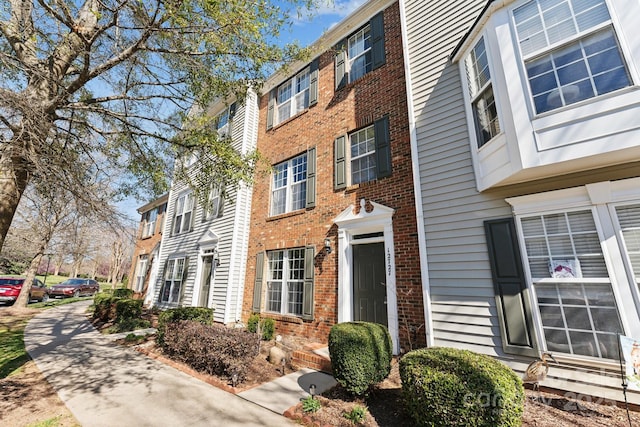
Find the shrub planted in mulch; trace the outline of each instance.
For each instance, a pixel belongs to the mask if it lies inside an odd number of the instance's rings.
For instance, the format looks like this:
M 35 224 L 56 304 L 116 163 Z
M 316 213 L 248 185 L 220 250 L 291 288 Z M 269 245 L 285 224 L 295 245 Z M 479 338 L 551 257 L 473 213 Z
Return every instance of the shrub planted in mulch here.
M 166 310 L 160 313 L 158 317 L 158 321 L 156 341 L 161 347 L 164 347 L 164 337 L 166 329 L 169 324 L 185 320 L 189 320 L 203 324 L 210 325 L 213 323 L 213 308 L 193 307 L 179 307 Z
M 192 321 L 179 321 L 166 324 L 163 349 L 170 358 L 188 365 L 198 371 L 212 375 L 231 377 L 236 374 L 238 384 L 244 380 L 248 368 L 255 357 L 259 355 L 256 335 L 241 329 L 235 329 L 216 324 L 208 325 Z
M 480 426 L 493 427 L 520 426 L 522 422 L 524 399 L 524 389 L 520 377 L 510 368 L 492 357 L 465 350 L 433 347 L 411 351 L 401 359 L 399 365 L 405 409 L 419 426 L 445 425 L 450 426 Z

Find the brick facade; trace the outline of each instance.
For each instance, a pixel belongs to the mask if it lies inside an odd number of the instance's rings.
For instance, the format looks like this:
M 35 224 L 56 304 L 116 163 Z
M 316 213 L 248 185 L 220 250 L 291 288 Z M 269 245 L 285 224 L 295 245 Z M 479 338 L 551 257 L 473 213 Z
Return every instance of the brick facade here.
M 264 312 L 264 296 L 262 316 L 275 318 L 277 334 L 300 336 L 312 341 L 327 342 L 330 327 L 337 323 L 338 285 L 337 227 L 332 221 L 350 205 L 358 206 L 361 199 L 394 208 L 393 225 L 400 344 L 403 349 L 425 345 L 424 318 L 409 129 L 399 8 L 397 2 L 384 10 L 384 26 L 386 61 L 384 65 L 339 89 L 335 89 L 334 51 L 328 50 L 319 56 L 318 103 L 267 131 L 268 94 L 261 96 L 258 136 L 258 149 L 271 166 L 301 154 L 315 146 L 317 163 L 316 205 L 312 207 L 273 217 L 269 217 L 271 176 L 265 173 L 256 175 L 252 205 L 245 295 L 243 305 L 243 322 L 247 320 L 252 311 L 256 258 L 258 252 L 315 245 L 314 320 L 304 321 L 298 317 Z M 386 115 L 389 119 L 392 170 L 391 176 L 348 187 L 342 190 L 334 190 L 334 139 L 370 125 Z M 322 250 L 324 240 L 327 236 L 331 239 L 334 250 L 329 254 Z
M 134 251 L 132 258 L 131 266 L 128 278 L 128 287 L 135 290 L 136 271 L 138 264 L 139 257 L 146 254 L 149 256 L 147 266 L 147 271 L 144 286 L 142 292 L 135 292 L 133 297 L 143 299 L 149 286 L 149 274 L 153 260 L 151 255 L 161 241 L 167 205 L 168 195 L 166 194 L 138 209 L 138 211 L 141 215 L 141 220 L 138 226 Z M 155 229 L 151 235 L 143 237 L 143 230 L 145 226 L 145 213 L 158 207 L 158 214 L 155 225 Z

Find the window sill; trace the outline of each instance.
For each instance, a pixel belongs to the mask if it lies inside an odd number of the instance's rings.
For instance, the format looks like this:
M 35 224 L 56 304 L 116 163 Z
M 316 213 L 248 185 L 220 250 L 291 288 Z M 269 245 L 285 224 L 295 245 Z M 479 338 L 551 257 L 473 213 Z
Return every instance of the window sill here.
M 300 215 L 305 213 L 307 209 L 298 209 L 298 210 L 277 215 L 269 217 L 266 220 L 267 222 L 274 221 L 286 218 Z
M 309 111 L 310 107 L 308 107 L 303 110 L 290 117 L 283 121 L 278 123 L 279 124 L 274 124 L 272 128 L 267 131 L 273 131 L 285 125 L 301 116 L 305 114 Z
M 260 314 L 264 317 L 273 319 L 277 321 L 288 323 L 303 324 L 304 322 L 302 318 L 295 315 L 287 315 L 278 313 L 270 312 L 263 312 Z

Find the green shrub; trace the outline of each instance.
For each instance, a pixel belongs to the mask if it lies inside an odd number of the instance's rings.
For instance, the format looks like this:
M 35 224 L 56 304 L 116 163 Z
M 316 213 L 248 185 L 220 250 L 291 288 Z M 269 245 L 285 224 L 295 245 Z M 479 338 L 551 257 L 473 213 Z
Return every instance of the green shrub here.
M 343 416 L 354 424 L 358 424 L 364 422 L 367 412 L 367 408 L 357 405 L 355 405 L 350 412 L 342 414 Z
M 159 314 L 158 319 L 156 342 L 163 347 L 164 343 L 164 336 L 166 328 L 168 324 L 184 320 L 189 320 L 208 325 L 213 323 L 213 308 L 193 307 L 180 307 L 178 308 L 168 309 Z
M 140 329 L 145 329 L 150 327 L 150 322 L 147 320 L 136 318 L 131 318 L 120 321 L 107 328 L 106 332 L 110 334 L 115 333 L 126 332 L 135 330 Z
M 142 313 L 142 308 L 143 300 L 135 300 L 126 298 L 116 299 L 118 297 L 114 297 L 115 302 L 115 306 L 116 322 L 121 322 L 126 320 L 135 319 L 139 318 Z
M 112 293 L 114 297 L 127 298 L 132 298 L 134 293 L 135 292 L 131 289 L 125 288 L 116 288 L 118 289 L 113 289 Z
M 515 372 L 502 363 L 490 357 L 465 350 L 446 348 L 431 348 L 416 350 L 408 353 L 401 359 L 399 365 L 405 408 L 419 426 L 441 425 L 454 426 L 520 426 L 522 421 L 524 398 L 524 391 L 521 379 Z
M 262 340 L 268 341 L 272 340 L 275 333 L 275 320 L 271 318 L 267 318 L 261 319 L 259 313 L 253 313 L 249 318 L 247 324 L 247 329 L 249 332 L 256 333 L 259 325 L 262 333 Z
M 187 320 L 167 323 L 165 327 L 164 342 L 164 349 L 167 355 L 173 359 L 187 364 L 197 370 L 212 375 L 223 375 L 231 378 L 233 374 L 237 375 L 238 382 L 242 382 L 246 376 L 247 370 L 253 360 L 258 354 L 258 348 L 255 342 L 255 335 L 242 329 L 228 328 L 222 325 L 214 324 L 209 325 Z
M 303 399 L 302 400 L 302 409 L 304 413 L 314 413 L 318 411 L 321 407 L 321 404 L 319 400 L 315 399 L 311 396 L 309 396 Z
M 330 331 L 328 344 L 334 377 L 348 392 L 358 395 L 364 394 L 371 385 L 381 382 L 389 375 L 391 367 L 392 351 L 392 343 L 390 335 L 386 326 L 380 324 L 365 322 L 349 322 L 334 325 Z

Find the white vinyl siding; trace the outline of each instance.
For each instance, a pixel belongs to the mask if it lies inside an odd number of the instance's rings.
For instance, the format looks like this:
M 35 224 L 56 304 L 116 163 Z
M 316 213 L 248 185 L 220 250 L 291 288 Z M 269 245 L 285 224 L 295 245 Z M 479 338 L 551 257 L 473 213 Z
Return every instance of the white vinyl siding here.
M 193 213 L 196 219 L 193 223 L 193 232 L 176 235 L 164 234 L 159 262 L 160 270 L 153 290 L 156 301 L 160 302 L 160 292 L 164 278 L 162 270 L 168 257 L 174 257 L 178 254 L 184 254 L 188 257 L 189 263 L 184 282 L 182 305 L 189 306 L 198 304 L 202 273 L 201 248 L 201 238 L 213 232 L 218 238 L 216 249 L 221 263 L 215 270 L 214 283 L 211 284 L 210 307 L 214 308 L 214 321 L 229 324 L 241 320 L 246 262 L 247 245 L 252 189 L 246 185 L 240 185 L 235 189 L 227 188 L 223 189 L 225 201 L 224 216 L 202 220 L 207 215 L 201 202 L 194 204 Z M 244 103 L 238 104 L 229 129 L 232 147 L 245 155 L 254 149 L 257 139 L 258 111 L 256 94 L 250 90 Z M 172 230 L 173 224 L 171 220 L 175 215 L 177 196 L 170 196 L 167 211 L 169 219 L 166 226 L 168 230 Z M 185 184 L 173 182 L 171 194 L 181 195 L 189 190 Z M 164 309 L 175 304 L 162 303 Z
M 540 113 L 601 95 L 630 85 L 631 81 L 617 39 L 605 1 L 561 0 L 533 0 L 515 9 L 513 13 L 519 45 L 523 56 L 536 111 Z

